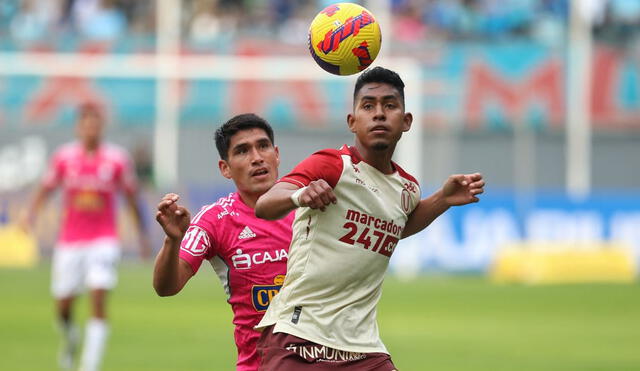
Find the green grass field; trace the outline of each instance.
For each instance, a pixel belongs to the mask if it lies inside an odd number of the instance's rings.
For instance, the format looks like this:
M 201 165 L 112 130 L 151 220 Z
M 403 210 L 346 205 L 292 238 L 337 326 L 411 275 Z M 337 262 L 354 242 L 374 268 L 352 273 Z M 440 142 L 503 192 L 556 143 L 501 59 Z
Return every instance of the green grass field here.
M 401 371 L 424 370 L 519 370 L 580 370 L 640 370 L 640 285 L 587 285 L 528 287 L 517 285 L 493 285 L 478 277 L 427 277 L 408 283 L 389 277 L 379 308 L 379 321 L 382 337 Z M 232 336 L 231 314 L 218 281 L 211 269 L 205 266 L 178 297 L 158 298 L 151 287 L 151 266 L 128 263 L 121 268 L 120 284 L 110 301 L 112 332 L 103 370 L 233 370 L 235 353 Z M 0 287 L 5 294 L 0 307 L 0 370 L 55 370 L 58 338 L 53 322 L 52 302 L 48 294 L 49 267 L 45 264 L 34 270 L 0 269 Z M 83 298 L 77 305 L 77 318 L 83 320 L 87 317 L 87 301 Z

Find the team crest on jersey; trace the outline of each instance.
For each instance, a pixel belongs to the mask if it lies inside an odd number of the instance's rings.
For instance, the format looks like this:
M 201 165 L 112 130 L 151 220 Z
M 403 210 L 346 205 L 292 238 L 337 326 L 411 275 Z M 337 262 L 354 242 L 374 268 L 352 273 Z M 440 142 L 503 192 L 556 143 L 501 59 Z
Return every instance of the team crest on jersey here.
M 278 275 L 274 277 L 274 285 L 254 285 L 252 288 L 252 302 L 255 310 L 259 312 L 263 312 L 267 310 L 270 303 L 273 298 L 280 290 L 284 281 L 285 275 Z
M 114 174 L 115 170 L 112 164 L 108 163 L 103 163 L 98 169 L 98 173 L 97 171 L 98 178 L 103 181 L 109 181 L 113 176 L 113 172 Z
M 402 208 L 405 213 L 409 213 L 410 210 L 411 198 L 410 192 L 405 188 L 403 188 L 401 194 L 401 202 Z
M 194 256 L 201 256 L 206 254 L 207 249 L 210 245 L 210 241 L 207 232 L 203 229 L 198 226 L 192 225 L 187 231 L 183 239 L 183 243 L 181 247 L 181 250 L 185 251 Z

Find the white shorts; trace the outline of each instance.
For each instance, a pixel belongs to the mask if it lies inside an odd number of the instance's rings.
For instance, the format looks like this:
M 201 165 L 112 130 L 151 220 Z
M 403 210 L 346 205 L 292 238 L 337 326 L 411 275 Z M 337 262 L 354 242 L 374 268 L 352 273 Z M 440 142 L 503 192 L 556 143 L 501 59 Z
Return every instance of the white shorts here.
M 118 242 L 113 239 L 98 239 L 98 240 L 69 244 L 59 243 L 54 250 L 52 260 L 52 270 L 51 293 L 56 298 L 65 298 L 78 295 L 86 288 L 91 289 L 102 289 L 109 290 L 114 288 L 117 283 L 117 267 L 120 260 L 121 251 Z

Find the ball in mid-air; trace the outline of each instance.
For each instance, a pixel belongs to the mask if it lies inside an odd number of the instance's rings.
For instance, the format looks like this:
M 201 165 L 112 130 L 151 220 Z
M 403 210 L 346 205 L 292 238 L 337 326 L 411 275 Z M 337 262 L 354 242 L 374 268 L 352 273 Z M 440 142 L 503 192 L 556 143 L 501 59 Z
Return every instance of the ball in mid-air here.
M 318 14 L 311 23 L 309 30 L 309 51 L 318 65 L 328 72 L 338 75 L 350 75 L 363 71 L 372 63 L 378 54 L 381 44 L 381 33 L 379 25 L 372 14 L 362 6 L 352 3 L 337 3 L 327 7 Z

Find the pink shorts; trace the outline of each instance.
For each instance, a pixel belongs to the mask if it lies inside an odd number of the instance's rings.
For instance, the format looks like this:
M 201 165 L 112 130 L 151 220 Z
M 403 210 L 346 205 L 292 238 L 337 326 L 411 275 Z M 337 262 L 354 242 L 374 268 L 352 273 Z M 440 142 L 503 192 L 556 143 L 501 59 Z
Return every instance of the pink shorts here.
M 389 355 L 384 353 L 357 353 L 338 350 L 311 342 L 286 333 L 273 333 L 273 325 L 264 329 L 257 344 L 257 350 L 261 360 L 259 371 L 266 371 L 334 370 L 373 371 L 391 371 L 396 369 Z

